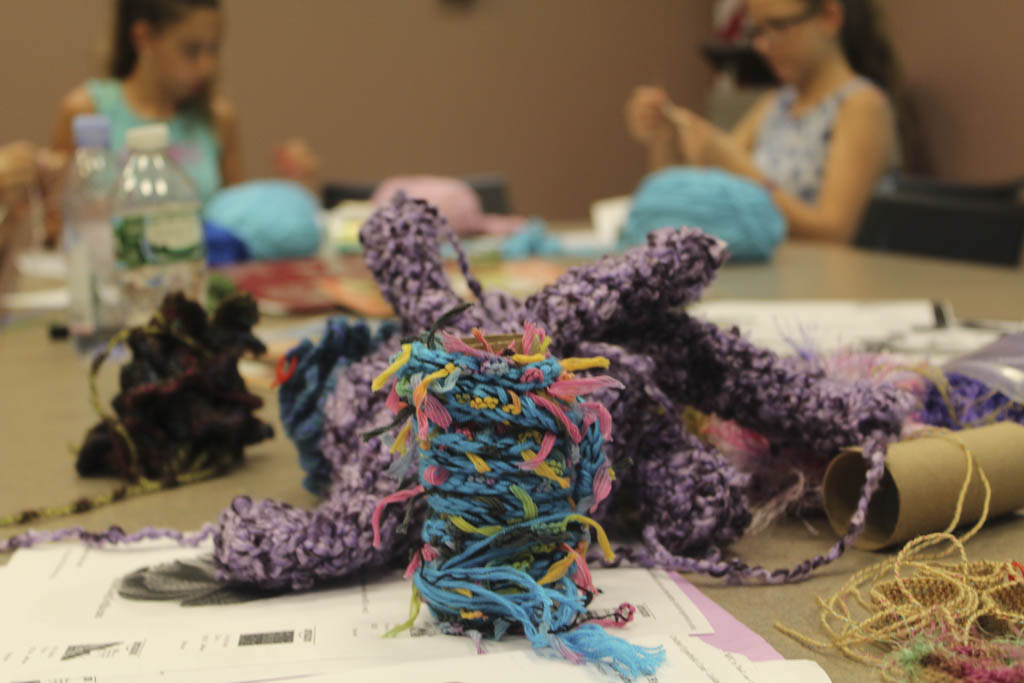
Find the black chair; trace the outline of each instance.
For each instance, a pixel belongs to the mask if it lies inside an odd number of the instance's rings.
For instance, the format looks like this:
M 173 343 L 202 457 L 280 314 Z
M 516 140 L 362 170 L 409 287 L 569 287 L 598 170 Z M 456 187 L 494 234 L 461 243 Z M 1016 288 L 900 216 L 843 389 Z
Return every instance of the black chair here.
M 701 53 L 715 70 L 730 69 L 734 74 L 737 82 L 743 86 L 764 87 L 778 85 L 778 80 L 765 59 L 749 44 L 726 44 L 715 42 L 706 42 L 701 45 Z
M 894 188 L 897 193 L 969 201 L 992 202 L 1011 204 L 1016 203 L 1024 185 L 1024 178 L 994 184 L 947 181 L 925 176 L 903 175 L 895 179 Z
M 371 198 L 376 185 L 368 183 L 336 182 L 328 182 L 321 187 L 321 198 L 324 208 L 329 209 L 344 201 L 355 200 L 367 200 Z
M 476 192 L 480 197 L 483 212 L 493 214 L 508 214 L 512 212 L 508 192 L 508 184 L 506 178 L 498 173 L 484 173 L 462 177 Z
M 484 213 L 503 214 L 511 214 L 511 207 L 508 196 L 508 184 L 504 176 L 497 173 L 481 173 L 462 177 L 476 192 L 480 198 Z M 377 184 L 346 182 L 329 182 L 324 184 L 321 191 L 323 207 L 329 209 L 345 200 L 366 200 L 372 197 Z
M 894 189 L 879 192 L 872 199 L 866 211 L 854 243 L 861 247 L 1012 266 L 1019 266 L 1024 245 L 1024 206 L 1015 201 L 1021 183 L 1010 183 L 989 186 L 962 184 L 919 178 L 904 178 L 896 181 Z

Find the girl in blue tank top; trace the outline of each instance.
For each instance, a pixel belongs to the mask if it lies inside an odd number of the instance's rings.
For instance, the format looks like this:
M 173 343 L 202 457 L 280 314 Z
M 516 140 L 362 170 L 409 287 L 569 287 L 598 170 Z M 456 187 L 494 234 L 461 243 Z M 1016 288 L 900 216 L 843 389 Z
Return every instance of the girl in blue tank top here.
M 782 86 L 759 100 L 730 134 L 722 131 L 691 111 L 673 105 L 662 87 L 638 87 L 626 107 L 627 125 L 632 136 L 647 147 L 650 170 L 680 163 L 717 167 L 762 183 L 787 221 L 790 236 L 850 242 L 873 190 L 899 160 L 894 112 L 885 91 L 894 85 L 895 69 L 892 51 L 879 28 L 878 10 L 870 0 L 746 0 L 746 15 L 751 45 L 764 57 Z
M 72 151 L 70 120 L 79 113 L 101 113 L 110 119 L 112 151 L 122 153 L 126 129 L 157 121 L 167 123 L 170 133 L 170 154 L 181 164 L 192 180 L 204 202 L 223 186 L 239 182 L 242 178 L 237 123 L 232 107 L 223 97 L 213 92 L 222 34 L 222 18 L 219 0 L 118 0 L 115 9 L 114 42 L 108 78 L 91 79 L 63 99 L 55 132 L 54 148 Z

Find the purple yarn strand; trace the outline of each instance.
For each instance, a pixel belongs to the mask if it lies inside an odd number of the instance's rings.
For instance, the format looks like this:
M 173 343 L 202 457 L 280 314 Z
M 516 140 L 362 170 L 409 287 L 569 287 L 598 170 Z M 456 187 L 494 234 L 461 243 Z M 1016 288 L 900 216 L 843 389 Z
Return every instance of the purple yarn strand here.
M 886 445 L 889 440 L 885 434 L 880 433 L 871 436 L 865 444 L 864 451 L 868 466 L 865 482 L 847 532 L 823 554 L 805 560 L 795 567 L 770 571 L 762 567 L 752 567 L 736 559 L 722 560 L 717 552 L 706 558 L 695 558 L 673 554 L 660 540 L 657 526 L 646 525 L 642 534 L 647 547 L 625 551 L 629 560 L 637 565 L 687 572 L 706 574 L 716 577 L 727 577 L 734 583 L 782 584 L 807 578 L 813 571 L 838 559 L 846 549 L 864 530 L 869 502 L 879 486 L 884 474 Z
M 96 547 L 131 544 L 144 540 L 171 539 L 183 546 L 195 547 L 218 532 L 218 525 L 208 522 L 198 532 L 186 533 L 179 530 L 148 526 L 130 534 L 125 532 L 120 526 L 112 526 L 102 532 L 90 532 L 80 526 L 67 527 L 54 531 L 29 530 L 0 542 L 0 552 L 7 552 L 22 548 L 71 539 L 80 540 L 88 545 Z

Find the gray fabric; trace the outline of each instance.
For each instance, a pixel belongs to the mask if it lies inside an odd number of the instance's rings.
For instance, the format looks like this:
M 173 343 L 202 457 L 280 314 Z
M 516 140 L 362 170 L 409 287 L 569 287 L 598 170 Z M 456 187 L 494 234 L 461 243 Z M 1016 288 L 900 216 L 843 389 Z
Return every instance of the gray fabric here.
M 216 569 L 212 556 L 207 555 L 186 561 L 176 561 L 161 565 L 140 568 L 121 579 L 118 588 L 119 595 L 127 599 L 142 600 L 167 600 L 180 601 L 182 606 L 200 606 L 234 604 L 268 597 L 274 594 L 247 586 L 224 584 L 216 578 Z

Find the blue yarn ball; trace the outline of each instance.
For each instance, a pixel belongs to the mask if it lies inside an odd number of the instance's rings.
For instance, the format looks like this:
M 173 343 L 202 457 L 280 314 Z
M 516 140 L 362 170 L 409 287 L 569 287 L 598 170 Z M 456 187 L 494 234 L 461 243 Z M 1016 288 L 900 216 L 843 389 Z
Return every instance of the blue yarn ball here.
M 267 179 L 246 182 L 223 189 L 216 193 L 204 207 L 204 219 L 230 232 L 246 246 L 253 259 L 280 259 L 302 257 L 314 254 L 319 247 L 320 231 L 318 220 L 319 207 L 316 198 L 302 186 L 294 182 L 275 179 Z
M 786 233 L 786 223 L 770 195 L 763 187 L 743 177 L 720 170 L 688 167 L 669 167 L 650 174 L 641 182 L 634 194 L 632 207 L 619 243 L 620 249 L 645 244 L 647 234 L 654 229 L 684 226 L 697 227 L 725 241 L 734 260 L 755 261 L 769 260 Z

